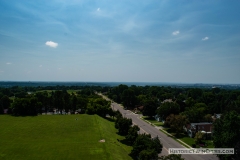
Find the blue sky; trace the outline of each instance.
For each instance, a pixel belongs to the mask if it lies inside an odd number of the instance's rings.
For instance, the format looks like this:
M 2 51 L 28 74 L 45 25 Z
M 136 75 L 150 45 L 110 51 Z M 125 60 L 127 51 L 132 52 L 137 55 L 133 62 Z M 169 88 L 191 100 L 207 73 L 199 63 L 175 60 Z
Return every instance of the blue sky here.
M 169 82 L 192 83 L 240 83 L 240 1 L 206 0 L 152 0 L 144 1 L 140 0 L 126 1 L 101 0 L 97 1 L 67 0 L 38 0 L 34 1 L 24 0 L 19 1 L 13 0 L 0 0 L 0 81 L 90 81 L 121 82 Z

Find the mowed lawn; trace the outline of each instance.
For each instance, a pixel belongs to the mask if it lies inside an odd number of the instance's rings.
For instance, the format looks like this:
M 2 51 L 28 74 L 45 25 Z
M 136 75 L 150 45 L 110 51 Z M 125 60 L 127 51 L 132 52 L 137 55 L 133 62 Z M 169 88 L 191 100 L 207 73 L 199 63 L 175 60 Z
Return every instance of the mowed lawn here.
M 114 127 L 114 123 L 107 120 L 96 115 L 82 115 L 45 115 L 33 117 L 16 117 L 5 115 L 0 115 L 0 159 L 32 159 L 56 159 L 54 160 L 63 159 L 84 159 L 82 160 L 107 159 L 113 160 L 122 159 L 130 159 L 132 158 L 128 155 L 132 148 L 117 141 L 117 139 L 123 139 L 125 138 L 116 134 L 117 131 Z M 99 143 L 100 139 L 105 139 L 105 143 Z

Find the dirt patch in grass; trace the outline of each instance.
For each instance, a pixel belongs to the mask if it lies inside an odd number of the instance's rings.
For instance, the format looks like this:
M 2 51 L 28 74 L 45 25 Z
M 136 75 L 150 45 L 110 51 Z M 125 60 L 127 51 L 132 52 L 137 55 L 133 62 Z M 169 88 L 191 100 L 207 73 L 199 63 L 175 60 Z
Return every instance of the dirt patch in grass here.
M 105 141 L 105 139 L 103 139 L 98 142 L 104 143 Z

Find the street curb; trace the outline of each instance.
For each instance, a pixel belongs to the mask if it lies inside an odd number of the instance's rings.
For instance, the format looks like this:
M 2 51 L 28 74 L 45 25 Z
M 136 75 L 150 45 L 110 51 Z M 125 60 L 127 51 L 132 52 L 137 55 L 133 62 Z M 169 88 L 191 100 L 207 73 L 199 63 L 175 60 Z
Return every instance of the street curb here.
M 167 135 L 171 136 L 170 137 L 178 142 L 186 148 L 188 148 L 193 149 L 193 148 L 181 140 L 176 138 L 171 134 L 162 129 L 159 130 L 161 131 Z
M 193 148 L 181 140 L 176 138 L 171 134 L 167 132 L 161 128 L 158 130 L 160 130 L 164 133 L 168 135 L 175 140 L 185 147 L 188 148 L 192 149 Z M 145 118 L 140 117 L 140 119 L 141 119 L 148 123 L 156 128 L 159 127 L 155 125 L 147 120 L 143 119 Z
M 158 127 L 152 123 L 148 121 L 143 118 L 142 117 L 142 116 L 139 118 L 151 125 L 155 127 Z

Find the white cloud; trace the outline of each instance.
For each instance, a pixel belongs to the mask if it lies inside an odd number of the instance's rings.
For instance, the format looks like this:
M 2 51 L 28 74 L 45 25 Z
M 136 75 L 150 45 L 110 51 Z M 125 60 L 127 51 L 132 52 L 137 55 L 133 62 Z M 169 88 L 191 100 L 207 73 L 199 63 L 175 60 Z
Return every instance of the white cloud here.
M 42 65 L 39 65 L 39 67 L 42 67 Z
M 8 62 L 5 64 L 9 65 L 13 63 Z
M 100 8 L 98 8 L 97 11 L 100 11 Z
M 176 31 L 172 32 L 172 36 L 173 34 L 174 36 L 179 34 L 181 32 L 179 31 Z
M 209 37 L 206 37 L 202 38 L 203 41 L 205 41 L 209 39 Z
M 58 43 L 51 41 L 47 41 L 45 44 L 50 47 L 56 48 L 58 45 Z

